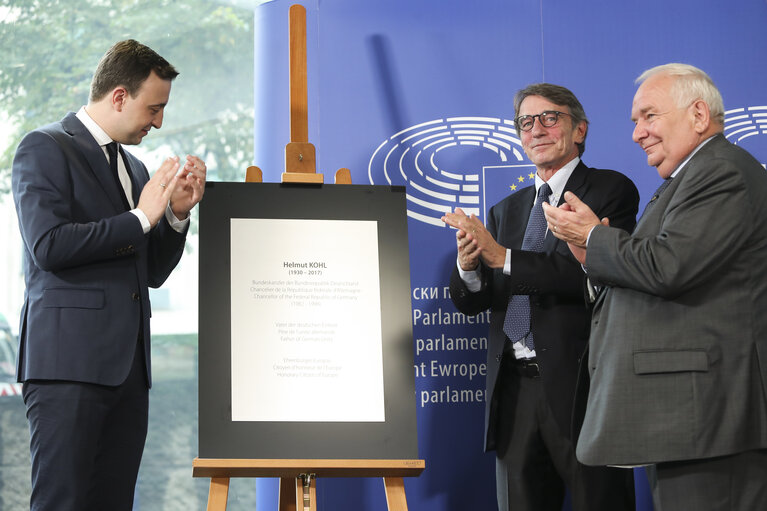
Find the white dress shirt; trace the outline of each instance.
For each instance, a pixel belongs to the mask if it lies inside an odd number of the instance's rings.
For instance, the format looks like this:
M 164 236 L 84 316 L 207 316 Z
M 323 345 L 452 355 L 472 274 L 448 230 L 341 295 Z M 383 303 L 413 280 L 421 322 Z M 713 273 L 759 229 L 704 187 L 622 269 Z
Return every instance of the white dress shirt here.
M 572 173 L 580 161 L 580 157 L 576 157 L 554 173 L 550 179 L 546 182 L 536 173 L 535 178 L 535 192 L 530 208 L 532 209 L 535 203 L 539 189 L 544 183 L 548 183 L 552 191 L 547 200 L 549 204 L 557 205 L 564 190 L 564 188 Z M 459 274 L 470 292 L 478 292 L 481 287 L 481 276 L 479 268 L 472 270 L 464 271 L 458 263 Z M 516 358 L 530 358 L 535 357 L 535 350 L 529 350 L 521 341 L 516 341 L 513 346 Z M 503 273 L 510 276 L 512 271 L 511 249 L 507 248 L 506 251 Z
M 131 208 L 130 212 L 136 216 L 141 223 L 143 231 L 146 235 L 151 229 L 151 225 L 147 217 L 143 211 L 137 208 L 133 201 L 132 190 L 132 183 L 123 158 L 118 158 L 118 176 L 127 200 Z M 114 142 L 109 136 L 86 111 L 83 105 L 75 115 L 79 119 L 101 147 L 109 163 L 109 155 L 106 147 L 109 143 Z M 175 218 L 169 203 L 164 215 L 171 227 L 178 232 L 182 232 L 186 227 L 189 222 L 189 218 L 182 220 Z M 118 144 L 118 157 L 119 155 L 119 142 Z

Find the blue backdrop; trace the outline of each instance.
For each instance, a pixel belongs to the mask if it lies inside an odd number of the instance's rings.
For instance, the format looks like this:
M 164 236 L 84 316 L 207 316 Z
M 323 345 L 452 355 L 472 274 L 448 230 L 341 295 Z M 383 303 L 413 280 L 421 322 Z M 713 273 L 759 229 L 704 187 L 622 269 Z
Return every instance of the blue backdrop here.
M 767 5 L 764 0 L 648 0 L 640 2 L 545 0 L 316 0 L 299 2 L 306 7 L 309 104 L 309 139 L 317 148 L 317 167 L 330 183 L 337 168 L 349 167 L 355 183 L 407 185 L 419 451 L 427 467 L 421 478 L 405 480 L 409 508 L 426 511 L 494 510 L 494 455 L 482 453 L 483 390 L 487 318 L 457 315 L 445 291 L 455 256 L 454 233 L 440 225 L 441 212 L 459 206 L 483 216 L 490 206 L 517 188 L 531 184 L 532 167 L 522 151 L 512 124 L 514 92 L 530 83 L 546 81 L 566 86 L 579 97 L 591 122 L 584 159 L 589 166 L 619 169 L 635 181 L 642 197 L 640 210 L 660 181 L 654 168 L 647 167 L 645 155 L 631 140 L 630 108 L 637 76 L 646 68 L 669 62 L 686 62 L 707 70 L 722 92 L 727 110 L 725 135 L 767 162 L 767 100 L 764 59 L 767 54 Z M 284 145 L 289 141 L 288 90 L 288 8 L 293 2 L 278 0 L 260 5 L 255 11 L 255 164 L 262 168 L 265 181 L 279 181 L 284 168 Z M 379 479 L 318 481 L 319 509 L 352 510 L 386 510 L 382 485 Z M 258 508 L 271 509 L 277 497 L 274 481 L 260 480 Z M 652 510 L 643 473 L 637 470 L 638 510 Z

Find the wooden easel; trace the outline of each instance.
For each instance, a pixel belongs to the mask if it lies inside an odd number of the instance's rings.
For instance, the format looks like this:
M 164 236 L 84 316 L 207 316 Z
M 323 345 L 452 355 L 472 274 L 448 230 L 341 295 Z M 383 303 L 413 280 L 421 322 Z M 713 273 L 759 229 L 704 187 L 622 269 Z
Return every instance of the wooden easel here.
M 324 183 L 324 175 L 316 173 L 316 163 L 315 146 L 308 141 L 308 98 L 306 52 L 306 10 L 302 5 L 294 4 L 289 8 L 289 42 L 290 74 L 289 78 L 290 96 L 290 140 L 285 149 L 285 170 L 282 174 L 282 183 L 320 184 Z M 351 176 L 349 168 L 340 168 L 335 175 L 335 184 L 351 184 Z M 262 171 L 257 166 L 250 166 L 246 173 L 246 182 L 262 182 Z
M 223 459 L 195 458 L 193 462 L 193 477 L 211 477 L 207 511 L 226 511 L 230 477 L 279 477 L 279 511 L 316 511 L 316 477 L 382 477 L 389 511 L 408 511 L 403 478 L 419 476 L 425 468 L 425 460 L 315 459 Z M 302 5 L 291 5 L 289 12 L 290 62 L 290 120 L 291 142 L 287 144 L 285 151 L 285 170 L 282 174 L 282 183 L 311 184 L 324 184 L 324 176 L 316 172 L 315 148 L 308 140 L 308 106 L 306 48 L 306 11 Z M 262 170 L 256 166 L 249 166 L 246 172 L 246 182 L 262 182 Z M 351 176 L 349 168 L 341 168 L 335 174 L 335 184 L 351 184 Z
M 205 459 L 195 458 L 193 465 L 193 477 L 211 477 L 207 511 L 225 511 L 227 502 L 230 477 L 279 477 L 279 511 L 316 511 L 316 477 L 383 477 L 384 488 L 389 511 L 408 511 L 403 478 L 417 476 L 425 469 L 425 460 L 357 460 L 309 459 L 305 460 L 273 459 Z

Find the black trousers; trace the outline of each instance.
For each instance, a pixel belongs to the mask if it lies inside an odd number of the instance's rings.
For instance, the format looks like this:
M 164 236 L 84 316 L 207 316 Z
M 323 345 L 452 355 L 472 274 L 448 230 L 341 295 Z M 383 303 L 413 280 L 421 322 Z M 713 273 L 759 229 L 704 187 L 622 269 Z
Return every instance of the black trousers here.
M 23 393 L 31 435 L 32 489 L 30 511 L 128 511 L 132 509 L 135 486 L 147 432 L 148 412 L 148 388 L 144 368 L 143 342 L 139 339 L 131 370 L 125 382 L 115 387 L 68 381 L 31 380 L 23 383 Z
M 498 506 L 499 511 L 561 511 L 566 487 L 570 489 L 573 511 L 633 511 L 635 507 L 633 471 L 629 469 L 585 466 L 577 461 L 569 432 L 562 429 L 555 421 L 540 378 L 531 378 L 518 374 L 513 361 L 504 356 L 496 392 L 500 392 L 496 438 L 496 475 Z
M 697 460 L 662 463 L 648 467 L 647 473 L 653 495 L 655 511 L 681 511 L 685 510 L 706 511 L 746 511 L 767 510 L 767 448 L 727 456 Z

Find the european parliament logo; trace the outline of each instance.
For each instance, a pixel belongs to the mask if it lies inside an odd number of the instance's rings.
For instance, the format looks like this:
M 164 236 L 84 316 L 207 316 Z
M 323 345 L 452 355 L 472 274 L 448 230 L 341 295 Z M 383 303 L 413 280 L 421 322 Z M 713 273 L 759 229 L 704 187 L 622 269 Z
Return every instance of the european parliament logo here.
M 486 117 L 453 117 L 428 121 L 402 130 L 381 143 L 369 160 L 368 175 L 370 184 L 407 185 L 407 213 L 410 218 L 433 226 L 446 227 L 440 219 L 444 213 L 460 207 L 468 214 L 474 214 L 485 220 L 487 209 L 511 193 L 534 183 L 535 167 L 526 158 L 512 120 Z
M 767 168 L 767 139 L 763 136 L 767 134 L 767 106 L 752 106 L 728 110 L 725 113 L 724 134 L 729 141 L 744 148 Z

